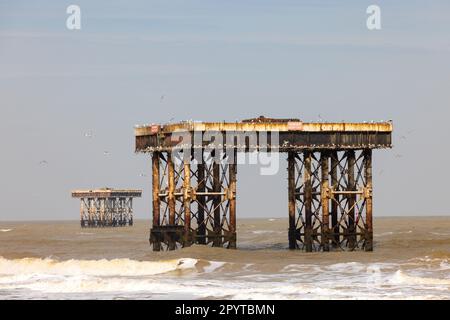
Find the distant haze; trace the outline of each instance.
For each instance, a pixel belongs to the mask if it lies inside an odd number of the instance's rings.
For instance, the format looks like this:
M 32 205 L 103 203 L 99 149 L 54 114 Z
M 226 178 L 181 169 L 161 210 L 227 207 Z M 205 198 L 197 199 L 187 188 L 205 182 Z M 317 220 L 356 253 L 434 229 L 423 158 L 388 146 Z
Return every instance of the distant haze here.
M 71 189 L 106 187 L 143 189 L 143 197 L 134 201 L 136 218 L 149 218 L 151 207 L 151 164 L 148 156 L 134 154 L 133 125 L 145 123 L 164 123 L 173 120 L 233 121 L 262 115 L 283 118 L 294 117 L 309 121 L 347 121 L 394 120 L 394 149 L 374 151 L 374 216 L 411 215 L 448 215 L 448 205 L 450 114 L 450 30 L 448 1 L 376 1 L 381 8 L 382 30 L 370 31 L 366 28 L 366 9 L 372 1 L 162 1 L 32 1 L 0 1 L 0 178 L 1 220 L 78 219 L 79 201 L 70 197 Z M 238 217 L 287 217 L 287 162 L 282 158 L 277 176 L 260 176 L 258 166 L 240 166 L 238 170 Z M 81 7 L 81 30 L 70 31 L 66 27 L 66 7 L 74 2 Z

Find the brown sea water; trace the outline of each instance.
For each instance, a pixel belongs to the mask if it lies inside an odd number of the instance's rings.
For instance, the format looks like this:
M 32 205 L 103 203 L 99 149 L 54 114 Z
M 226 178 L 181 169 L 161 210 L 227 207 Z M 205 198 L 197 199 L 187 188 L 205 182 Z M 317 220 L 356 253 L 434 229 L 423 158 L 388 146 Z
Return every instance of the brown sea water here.
M 230 299 L 450 299 L 450 217 L 407 217 L 403 218 L 377 218 L 374 222 L 374 252 L 350 252 L 308 253 L 287 250 L 287 219 L 242 219 L 238 221 L 238 250 L 194 246 L 171 252 L 151 252 L 148 241 L 150 221 L 138 220 L 133 227 L 93 229 L 80 228 L 78 221 L 50 222 L 0 222 L 0 299 L 34 299 L 38 298 L 73 299 L 174 299 L 178 298 L 199 299 L 223 298 Z

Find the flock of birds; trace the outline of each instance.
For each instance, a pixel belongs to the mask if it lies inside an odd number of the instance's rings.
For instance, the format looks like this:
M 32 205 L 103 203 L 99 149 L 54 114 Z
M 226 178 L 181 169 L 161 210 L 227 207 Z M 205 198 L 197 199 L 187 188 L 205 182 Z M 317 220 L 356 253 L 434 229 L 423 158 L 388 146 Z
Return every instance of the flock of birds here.
M 93 131 L 91 130 L 89 130 L 85 132 L 84 131 L 83 136 L 88 139 L 93 139 L 94 137 Z M 47 160 L 43 159 L 38 162 L 39 166 L 43 166 L 42 167 L 50 165 L 49 164 L 49 162 Z M 104 149 L 103 154 L 105 157 L 109 157 L 111 155 L 110 151 Z M 160 96 L 160 103 L 162 103 L 165 97 L 165 95 L 164 94 Z M 144 173 L 140 173 L 139 176 L 140 177 L 146 177 L 148 176 Z M 173 121 L 175 119 L 173 118 L 172 117 L 169 121 L 169 123 Z
M 410 130 L 403 134 L 399 136 L 400 140 L 407 140 L 409 135 L 411 135 L 414 131 L 415 130 Z M 84 132 L 83 136 L 86 138 L 91 139 L 94 137 L 93 131 L 91 130 L 87 130 L 89 131 Z M 39 165 L 42 166 L 48 166 L 48 163 L 49 164 L 47 160 L 43 159 L 44 160 L 39 161 Z M 105 157 L 109 157 L 111 153 L 107 150 L 103 150 L 103 154 Z M 317 121 L 320 122 L 325 122 L 321 115 L 319 113 Z M 393 156 L 398 159 L 403 157 L 403 155 L 398 153 L 397 153 Z M 162 103 L 165 97 L 165 95 L 164 94 L 160 96 L 160 103 Z M 138 177 L 146 177 L 148 176 L 144 173 L 140 173 Z M 382 175 L 384 171 L 382 168 L 377 174 Z M 172 117 L 168 122 L 168 123 L 172 123 L 172 122 L 175 118 Z M 373 120 L 372 123 L 374 122 Z

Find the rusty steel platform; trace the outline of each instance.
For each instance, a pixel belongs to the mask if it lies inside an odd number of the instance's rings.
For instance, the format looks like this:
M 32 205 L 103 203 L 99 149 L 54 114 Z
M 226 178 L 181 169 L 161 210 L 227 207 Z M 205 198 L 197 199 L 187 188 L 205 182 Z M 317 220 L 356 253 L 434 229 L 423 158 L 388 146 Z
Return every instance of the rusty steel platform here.
M 267 142 L 265 146 L 269 149 L 277 149 L 281 152 L 304 150 L 329 149 L 329 150 L 391 148 L 391 134 L 393 127 L 392 122 L 356 123 L 306 123 L 296 119 L 272 119 L 260 117 L 232 123 L 222 122 L 195 122 L 189 121 L 172 124 L 161 125 L 155 124 L 135 127 L 136 147 L 136 152 L 169 152 L 176 148 L 180 148 L 179 141 L 183 133 L 190 133 L 192 141 L 182 141 L 188 143 L 194 148 L 202 148 L 221 144 L 224 148 L 230 147 L 241 149 L 245 151 L 252 151 L 259 148 L 260 135 L 267 135 Z M 196 140 L 196 133 L 213 137 L 217 132 L 223 135 L 222 144 L 204 138 L 199 144 Z M 276 142 L 269 139 L 277 132 L 279 138 Z M 245 139 L 255 133 L 256 140 Z
M 194 244 L 208 244 L 233 248 L 237 247 L 236 220 L 236 192 L 237 154 L 241 152 L 286 152 L 288 162 L 288 243 L 290 249 L 302 249 L 308 251 L 351 250 L 362 249 L 368 251 L 373 250 L 372 202 L 372 150 L 392 148 L 393 122 L 333 123 L 309 123 L 296 119 L 274 119 L 261 117 L 237 122 L 197 122 L 189 121 L 164 125 L 154 124 L 135 127 L 136 152 L 152 154 L 153 224 L 150 233 L 150 242 L 154 250 L 170 250 Z

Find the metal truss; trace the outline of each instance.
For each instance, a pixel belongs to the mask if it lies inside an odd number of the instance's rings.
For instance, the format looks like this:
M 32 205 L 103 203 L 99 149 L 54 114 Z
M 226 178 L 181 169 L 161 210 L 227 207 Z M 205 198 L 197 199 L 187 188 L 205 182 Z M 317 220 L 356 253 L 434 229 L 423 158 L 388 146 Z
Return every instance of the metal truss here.
M 152 156 L 153 184 L 153 224 L 150 234 L 150 242 L 154 251 L 171 250 L 196 244 L 210 245 L 216 247 L 236 248 L 236 151 L 231 151 L 231 154 L 223 153 L 215 155 L 215 151 L 209 152 L 198 150 L 198 152 L 202 152 L 199 163 L 189 156 L 185 159 L 182 152 L 178 153 L 170 153 L 154 152 Z
M 317 152 L 305 151 L 301 153 L 293 152 L 288 152 L 288 183 L 289 205 L 289 249 L 301 249 L 308 252 L 315 251 L 328 251 L 332 248 L 343 250 L 351 250 L 362 249 L 368 251 L 373 251 L 372 204 L 372 151 L 369 149 L 360 151 L 351 150 L 338 152 L 334 151 L 327 151 Z
M 357 151 L 353 150 L 339 151 L 288 151 L 289 248 L 308 251 L 353 250 L 359 249 L 373 251 L 372 204 L 372 151 L 368 149 Z M 152 157 L 153 181 L 153 224 L 150 234 L 150 242 L 154 251 L 171 250 L 196 244 L 210 245 L 216 247 L 236 248 L 236 150 L 215 155 L 215 151 L 207 152 L 203 149 L 195 152 L 202 152 L 199 163 L 190 157 L 183 157 L 183 153 L 153 152 Z
M 80 215 L 80 221 L 81 227 L 99 227 L 118 226 L 133 225 L 133 197 L 120 197 L 118 198 L 112 197 L 106 198 L 81 198 Z

